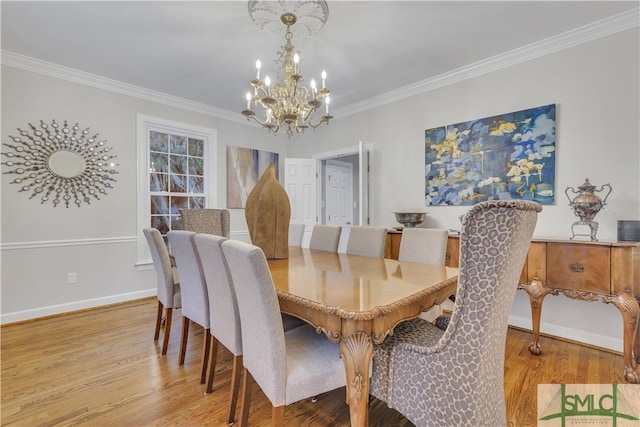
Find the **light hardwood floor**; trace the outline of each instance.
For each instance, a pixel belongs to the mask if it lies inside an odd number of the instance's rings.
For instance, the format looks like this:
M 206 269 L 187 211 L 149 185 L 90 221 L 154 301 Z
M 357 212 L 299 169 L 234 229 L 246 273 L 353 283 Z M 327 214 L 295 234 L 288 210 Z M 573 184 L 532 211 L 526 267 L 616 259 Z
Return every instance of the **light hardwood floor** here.
M 1 426 L 43 426 L 66 425 L 102 426 L 224 426 L 232 356 L 225 350 L 219 358 L 213 394 L 203 395 L 204 387 L 198 383 L 203 330 L 192 326 L 185 366 L 179 367 L 177 361 L 181 319 L 179 312 L 175 312 L 169 350 L 166 356 L 160 356 L 160 344 L 153 341 L 154 318 L 156 310 L 156 299 L 146 299 L 129 303 L 2 327 L 1 332 Z M 506 347 L 505 393 L 509 426 L 536 426 L 537 383 L 624 383 L 622 355 L 550 338 L 542 338 L 543 355 L 532 356 L 527 348 L 530 337 L 529 332 L 509 329 Z M 304 401 L 288 406 L 285 411 L 285 426 L 348 426 L 350 417 L 342 388 L 320 396 L 317 402 Z M 398 413 L 374 398 L 371 404 L 370 425 L 401 427 L 412 425 Z M 270 426 L 270 403 L 255 386 L 249 421 L 253 426 Z

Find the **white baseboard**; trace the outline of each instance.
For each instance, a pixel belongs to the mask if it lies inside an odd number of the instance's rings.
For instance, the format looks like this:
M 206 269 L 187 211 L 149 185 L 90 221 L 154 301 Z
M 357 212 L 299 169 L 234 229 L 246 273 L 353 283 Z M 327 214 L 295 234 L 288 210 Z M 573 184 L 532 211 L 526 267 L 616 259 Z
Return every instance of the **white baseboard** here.
M 549 323 L 541 322 L 540 327 L 540 332 L 546 334 L 599 347 L 619 352 L 623 352 L 623 340 L 607 336 L 593 334 L 586 331 L 561 326 Z M 530 317 L 515 316 L 511 315 L 509 318 L 509 325 L 531 330 L 532 328 L 532 321 Z M 544 347 L 542 350 L 544 355 Z
M 3 313 L 0 317 L 0 324 L 6 324 L 12 323 L 60 314 L 102 306 L 144 298 L 157 295 L 157 288 L 151 289 L 91 299 L 43 307 L 27 310 L 8 313 Z

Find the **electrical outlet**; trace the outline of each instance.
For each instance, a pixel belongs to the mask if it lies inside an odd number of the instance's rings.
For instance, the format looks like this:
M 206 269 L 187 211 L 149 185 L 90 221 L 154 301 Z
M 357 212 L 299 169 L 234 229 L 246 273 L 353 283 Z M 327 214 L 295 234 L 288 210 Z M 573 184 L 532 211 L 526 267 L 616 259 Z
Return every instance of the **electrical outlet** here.
M 68 273 L 68 284 L 72 284 L 77 283 L 77 276 L 75 272 L 71 272 L 73 273 Z

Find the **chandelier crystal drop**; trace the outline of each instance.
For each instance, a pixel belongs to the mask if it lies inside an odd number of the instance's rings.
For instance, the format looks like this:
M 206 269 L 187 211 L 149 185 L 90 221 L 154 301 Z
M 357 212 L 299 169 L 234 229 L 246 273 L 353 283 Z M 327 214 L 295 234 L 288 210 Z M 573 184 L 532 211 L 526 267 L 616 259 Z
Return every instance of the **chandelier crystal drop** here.
M 261 71 L 262 65 L 259 59 L 256 63 L 256 77 L 251 82 L 252 90 L 246 93 L 246 109 L 241 112 L 248 120 L 252 119 L 271 132 L 277 134 L 280 129 L 286 130 L 288 136 L 303 133 L 305 129 L 310 127 L 314 129 L 324 123 L 328 123 L 334 117 L 329 114 L 330 91 L 326 86 L 326 72 L 322 71 L 322 78 L 320 88 L 313 79 L 309 83 L 309 88 L 303 85 L 304 79 L 300 70 L 300 51 L 295 51 L 295 47 L 291 42 L 292 36 L 291 27 L 297 22 L 297 16 L 290 12 L 284 12 L 280 17 L 281 22 L 286 26 L 285 41 L 275 61 L 278 66 L 275 82 L 267 75 L 261 80 Z M 262 119 L 258 118 L 255 108 L 261 109 Z M 316 114 L 323 114 L 318 117 L 316 124 L 312 123 Z M 324 114 L 320 113 L 321 109 L 324 103 Z

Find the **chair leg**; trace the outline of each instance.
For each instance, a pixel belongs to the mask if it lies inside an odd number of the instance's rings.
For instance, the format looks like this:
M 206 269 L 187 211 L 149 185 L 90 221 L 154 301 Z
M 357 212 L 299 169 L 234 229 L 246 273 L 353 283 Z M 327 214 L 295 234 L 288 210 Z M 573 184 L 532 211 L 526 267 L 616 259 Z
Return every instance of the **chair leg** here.
M 248 417 L 251 398 L 251 391 L 254 380 L 249 371 L 245 368 L 242 369 L 244 374 L 242 385 L 242 394 L 241 413 L 239 426 L 244 427 L 248 425 Z
M 210 329 L 205 328 L 204 330 L 203 345 L 201 365 L 201 375 L 200 384 L 204 384 L 206 381 L 207 370 L 209 359 L 210 346 L 210 342 L 211 338 Z
M 228 424 L 230 425 L 234 423 L 235 419 L 235 412 L 238 398 L 238 394 L 240 386 L 240 376 L 242 372 L 242 355 L 234 356 L 233 361 L 231 382 L 229 404 Z
M 181 342 L 180 344 L 179 363 L 180 366 L 184 365 L 186 350 L 187 343 L 188 339 L 189 329 L 190 320 L 186 317 L 183 316 L 182 325 Z
M 162 351 L 161 355 L 166 355 L 168 347 L 169 340 L 172 322 L 172 313 L 173 309 L 171 308 L 167 308 L 166 311 L 166 319 L 164 337 Z
M 218 347 L 218 342 L 217 337 L 211 336 L 210 344 L 209 359 L 208 376 L 205 394 L 210 394 L 213 390 L 213 383 L 217 359 Z
M 154 341 L 157 341 L 159 338 L 159 334 L 161 323 L 163 308 L 163 304 L 158 299 L 157 313 L 155 327 L 154 337 Z
M 283 425 L 284 416 L 284 412 L 285 406 L 284 405 L 276 407 L 272 407 L 272 426 L 275 427 L 282 427 Z

